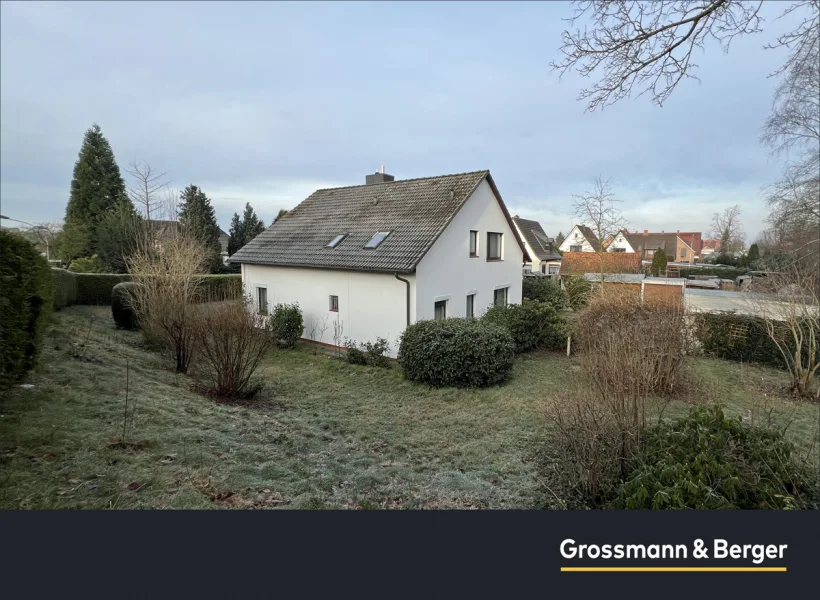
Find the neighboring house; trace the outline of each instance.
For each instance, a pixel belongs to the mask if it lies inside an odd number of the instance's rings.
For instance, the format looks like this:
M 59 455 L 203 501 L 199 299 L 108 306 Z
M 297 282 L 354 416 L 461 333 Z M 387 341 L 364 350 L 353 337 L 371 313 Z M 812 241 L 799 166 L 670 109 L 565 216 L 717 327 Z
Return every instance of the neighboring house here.
M 257 311 L 264 314 L 277 303 L 300 303 L 306 330 L 316 323 L 328 324 L 328 331 L 320 342 L 342 342 L 332 338 L 336 321 L 343 327 L 342 336 L 358 342 L 374 341 L 383 336 L 391 342 L 390 355 L 396 357 L 399 336 L 409 324 L 425 319 L 478 316 L 493 304 L 521 303 L 522 293 L 522 264 L 529 256 L 488 170 L 468 173 L 395 181 L 392 176 L 381 172 L 367 176 L 367 185 L 317 190 L 289 213 L 230 257 L 229 263 L 240 263 L 245 290 L 253 297 Z
M 700 255 L 704 258 L 709 257 L 720 254 L 721 244 L 721 239 L 708 239 L 703 241 L 702 247 Z
M 532 260 L 524 264 L 526 271 L 528 266 L 530 271 L 553 275 L 557 274 L 561 263 L 561 256 L 554 247 L 554 239 L 547 236 L 539 222 L 520 218 L 515 214 L 513 221 L 519 235 L 522 239 L 527 253 Z
M 559 249 L 562 253 L 573 252 L 598 252 L 601 247 L 600 241 L 591 229 L 584 225 L 575 225 L 560 246 Z
M 176 233 L 179 226 L 179 222 L 175 220 L 152 220 L 148 221 L 153 230 L 154 235 L 158 241 L 157 243 L 161 243 L 162 238 L 166 235 Z M 229 239 L 229 235 L 219 227 L 219 241 L 221 248 L 220 256 L 221 255 L 223 264 L 227 264 L 228 255 L 227 248 Z
M 607 248 L 608 252 L 635 253 L 640 254 L 643 260 L 651 262 L 657 250 L 662 249 L 670 262 L 694 264 L 696 255 L 695 249 L 676 233 L 651 233 L 646 230 L 642 233 L 632 233 L 627 230 L 623 230 L 614 236 Z
M 567 252 L 563 254 L 559 277 L 576 276 L 585 277 L 589 274 L 596 274 L 600 277 L 602 261 L 603 261 L 603 271 L 605 275 L 633 274 L 642 276 L 644 271 L 640 254 L 636 253 L 616 252 Z

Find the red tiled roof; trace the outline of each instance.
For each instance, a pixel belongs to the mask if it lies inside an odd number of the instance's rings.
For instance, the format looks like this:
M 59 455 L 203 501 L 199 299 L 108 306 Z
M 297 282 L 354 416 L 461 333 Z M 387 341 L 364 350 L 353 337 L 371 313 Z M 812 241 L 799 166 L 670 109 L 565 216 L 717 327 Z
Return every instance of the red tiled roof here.
M 639 274 L 643 272 L 640 253 L 612 252 L 564 252 L 559 272 L 560 275 L 582 275 L 586 273 L 599 273 L 601 269 L 601 260 L 604 260 L 604 273 L 632 273 Z

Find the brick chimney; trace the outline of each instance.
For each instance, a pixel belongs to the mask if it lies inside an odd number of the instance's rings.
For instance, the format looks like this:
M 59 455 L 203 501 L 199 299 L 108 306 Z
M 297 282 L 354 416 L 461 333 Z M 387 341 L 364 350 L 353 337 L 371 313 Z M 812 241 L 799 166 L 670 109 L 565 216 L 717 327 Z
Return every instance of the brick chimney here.
M 648 236 L 648 231 L 646 228 L 643 233 L 644 236 Z
M 385 169 L 382 164 L 379 171 L 371 175 L 366 175 L 366 183 L 367 185 L 383 183 L 392 182 L 395 180 L 394 176 L 385 173 Z

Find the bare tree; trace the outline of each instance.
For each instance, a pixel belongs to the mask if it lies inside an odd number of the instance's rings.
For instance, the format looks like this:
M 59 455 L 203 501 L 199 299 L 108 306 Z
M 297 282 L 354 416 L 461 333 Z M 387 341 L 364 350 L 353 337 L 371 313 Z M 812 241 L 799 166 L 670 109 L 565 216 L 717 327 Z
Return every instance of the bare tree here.
M 703 0 L 695 2 L 686 0 L 635 1 L 588 0 L 578 2 L 570 21 L 574 27 L 579 19 L 586 17 L 592 21 L 592 28 L 565 30 L 562 34 L 562 60 L 552 63 L 553 68 L 562 74 L 573 69 L 585 78 L 600 72 L 600 79 L 581 91 L 578 100 L 587 100 L 587 110 L 601 109 L 633 94 L 650 94 L 654 104 L 662 105 L 684 78 L 698 79 L 693 73 L 697 66 L 693 59 L 694 49 L 705 49 L 706 40 L 716 41 L 726 52 L 736 37 L 760 32 L 763 19 L 758 15 L 763 1 L 723 0 Z M 820 0 L 803 0 L 790 5 L 782 14 L 807 13 L 806 19 L 794 29 L 780 36 L 770 47 L 787 47 L 791 55 L 778 73 L 788 69 L 805 59 L 816 45 L 816 37 L 820 26 L 817 15 Z
M 741 210 L 738 204 L 725 209 L 722 213 L 714 213 L 711 226 L 711 236 L 721 240 L 721 253 L 732 255 L 743 250 L 745 246 L 745 234 L 741 226 L 740 219 Z
M 51 260 L 51 249 L 54 245 L 58 235 L 62 230 L 62 224 L 55 222 L 44 222 L 35 224 L 26 231 L 38 241 L 45 246 L 47 260 Z
M 749 298 L 753 314 L 764 319 L 767 334 L 779 351 L 792 380 L 791 385 L 792 392 L 801 396 L 816 394 L 820 400 L 820 383 L 816 380 L 820 369 L 820 275 L 815 268 L 804 268 L 799 264 L 794 264 L 771 277 L 777 294 L 757 294 Z
M 586 191 L 584 195 L 573 195 L 574 214 L 582 223 L 590 228 L 598 239 L 598 244 L 593 246 L 599 254 L 600 264 L 601 289 L 603 290 L 604 276 L 604 261 L 607 250 L 604 246 L 604 242 L 615 235 L 625 227 L 627 223 L 617 205 L 621 200 L 616 199 L 610 184 L 610 179 L 605 180 L 599 176 L 594 179 L 592 189 Z
M 168 201 L 168 183 L 165 179 L 167 172 L 158 173 L 147 162 L 133 161 L 126 170 L 133 178 L 134 182 L 128 188 L 128 195 L 134 205 L 140 208 L 144 214 L 148 225 L 147 231 L 151 231 L 151 220 L 159 217 L 158 213 L 165 212 L 165 205 Z

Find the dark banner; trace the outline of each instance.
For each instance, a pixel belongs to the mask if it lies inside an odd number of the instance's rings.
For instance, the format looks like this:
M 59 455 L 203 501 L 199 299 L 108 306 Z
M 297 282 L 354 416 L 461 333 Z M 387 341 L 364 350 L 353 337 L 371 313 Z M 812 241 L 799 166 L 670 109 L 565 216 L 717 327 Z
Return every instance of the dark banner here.
M 220 597 L 252 594 L 256 595 L 390 597 L 551 597 L 559 594 L 623 596 L 635 594 L 657 597 L 776 597 L 790 590 L 813 590 L 820 571 L 820 515 L 816 512 L 428 512 L 222 512 L 1 512 L 3 588 L 15 598 L 78 594 L 82 597 Z

